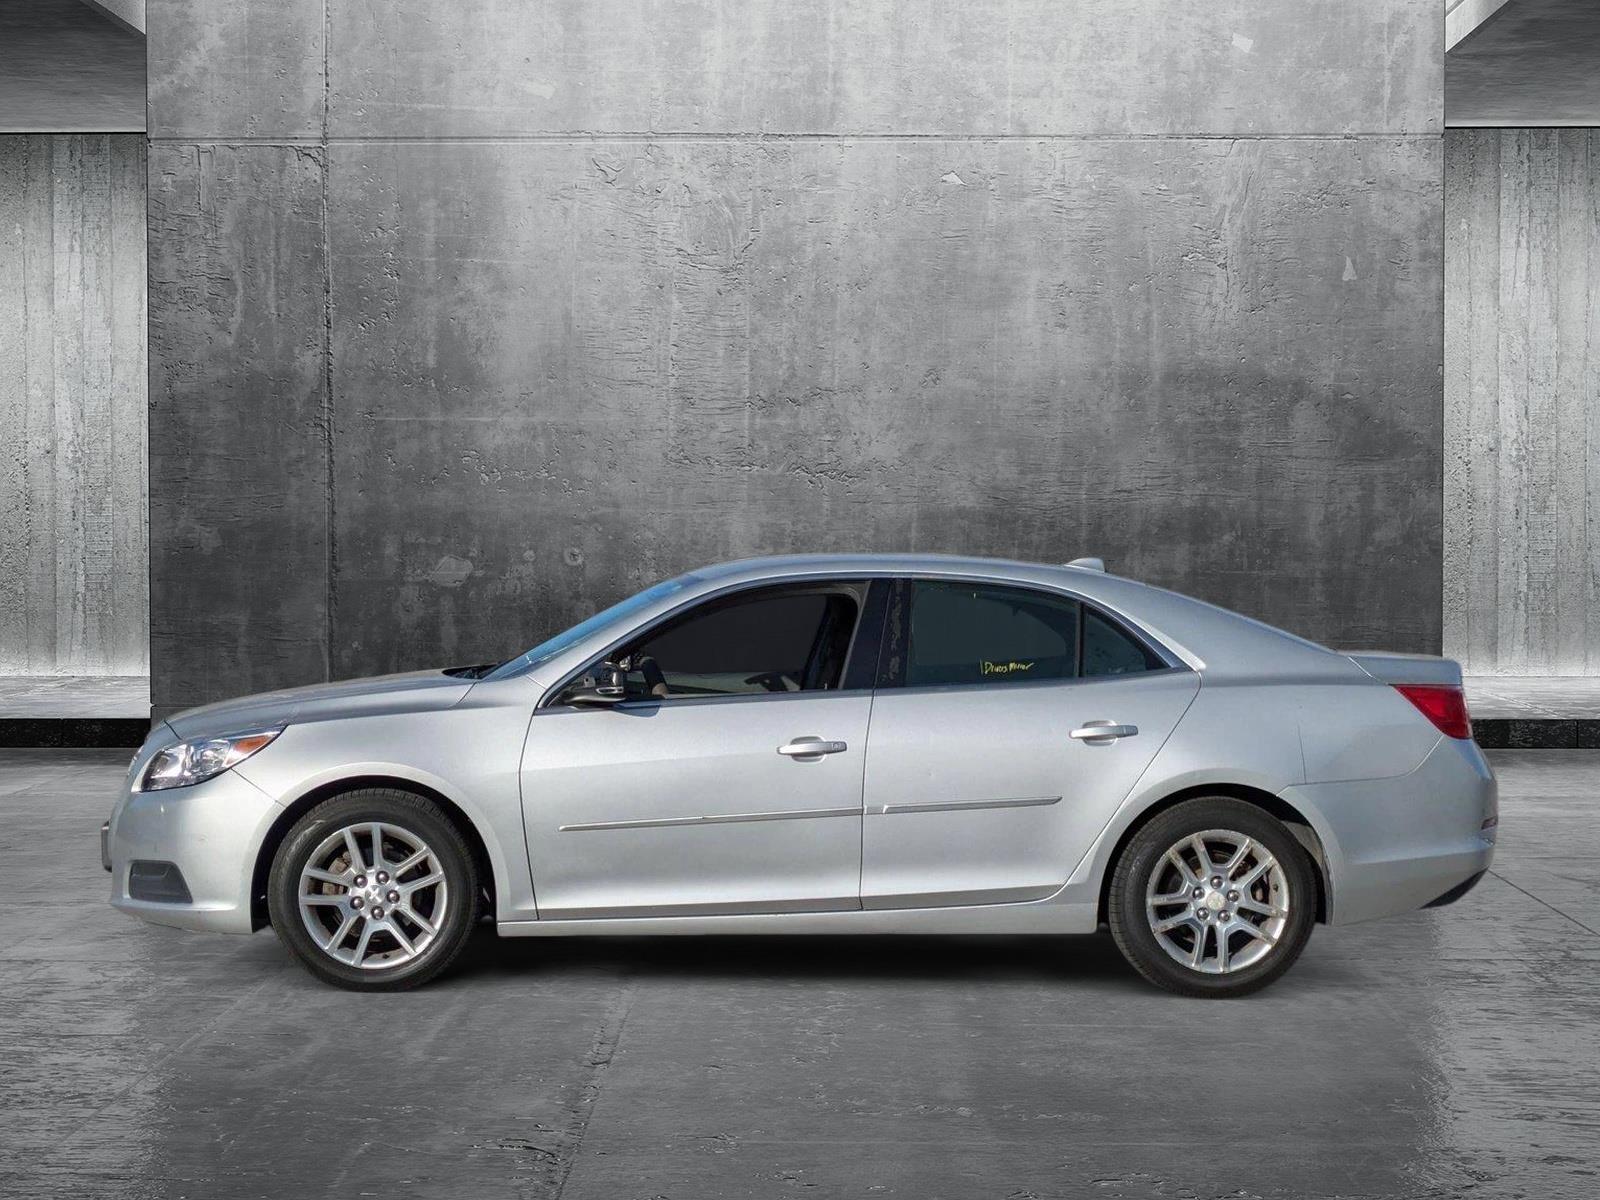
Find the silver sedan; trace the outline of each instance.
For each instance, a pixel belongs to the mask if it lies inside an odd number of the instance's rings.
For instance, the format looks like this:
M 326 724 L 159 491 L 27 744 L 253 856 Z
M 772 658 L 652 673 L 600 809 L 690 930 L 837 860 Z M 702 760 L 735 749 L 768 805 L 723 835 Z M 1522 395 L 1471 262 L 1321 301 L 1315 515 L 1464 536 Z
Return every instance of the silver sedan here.
M 1232 996 L 1262 987 L 1290 968 L 1317 923 L 1341 925 L 1454 901 L 1488 869 L 1497 829 L 1496 781 L 1471 735 L 1457 664 L 1439 657 L 1334 652 L 1233 613 L 1104 572 L 1094 560 L 1059 566 L 928 556 L 812 556 L 726 563 L 659 583 L 507 662 L 281 691 L 191 710 L 158 724 L 135 757 L 101 842 L 116 907 L 151 923 L 244 934 L 268 925 L 315 975 L 346 988 L 397 989 L 424 983 L 454 961 L 480 918 L 506 936 L 799 933 L 1086 934 L 1106 925 L 1133 967 L 1151 982 L 1190 996 Z

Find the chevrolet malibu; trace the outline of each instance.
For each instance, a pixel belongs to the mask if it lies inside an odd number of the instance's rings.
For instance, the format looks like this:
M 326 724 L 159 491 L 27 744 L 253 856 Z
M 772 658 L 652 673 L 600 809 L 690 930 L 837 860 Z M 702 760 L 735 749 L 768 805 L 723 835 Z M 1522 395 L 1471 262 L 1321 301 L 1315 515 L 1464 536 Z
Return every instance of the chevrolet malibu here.
M 1097 559 L 1059 566 L 928 556 L 781 557 L 714 566 L 659 583 L 502 664 L 405 674 L 270 693 L 187 711 L 157 725 L 136 756 L 101 840 L 115 907 L 155 924 L 245 934 L 267 925 L 311 972 L 334 985 L 370 990 L 414 987 L 446 970 L 484 917 L 505 937 L 683 934 L 1086 934 L 1106 925 L 1129 963 L 1150 982 L 1192 997 L 1231 997 L 1263 987 L 1291 967 L 1317 924 L 1342 925 L 1448 903 L 1467 893 L 1489 866 L 1497 828 L 1496 781 L 1471 735 L 1457 664 L 1437 657 L 1335 652 L 1241 616 L 1104 572 Z

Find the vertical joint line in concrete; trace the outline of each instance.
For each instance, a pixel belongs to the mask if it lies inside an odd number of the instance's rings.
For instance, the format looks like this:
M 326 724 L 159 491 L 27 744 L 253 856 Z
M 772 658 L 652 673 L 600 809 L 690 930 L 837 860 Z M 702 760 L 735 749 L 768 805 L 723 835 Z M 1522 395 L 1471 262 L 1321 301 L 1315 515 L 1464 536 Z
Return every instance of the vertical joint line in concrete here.
M 559 1139 L 552 1164 L 550 1195 L 552 1200 L 561 1200 L 570 1174 L 582 1147 L 601 1089 L 603 1078 L 619 1047 L 636 992 L 636 984 L 626 981 L 608 1006 L 597 1029 L 584 1065 L 588 1068 L 588 1076 L 568 1110 L 566 1123 Z
M 332 345 L 332 262 L 329 211 L 330 44 L 331 28 L 330 0 L 323 0 L 324 36 L 324 84 L 320 155 L 321 189 L 320 216 L 323 237 L 324 275 L 323 329 L 324 335 L 324 381 L 323 426 L 325 458 L 325 616 L 324 666 L 326 679 L 333 679 L 336 549 L 335 542 L 334 411 Z

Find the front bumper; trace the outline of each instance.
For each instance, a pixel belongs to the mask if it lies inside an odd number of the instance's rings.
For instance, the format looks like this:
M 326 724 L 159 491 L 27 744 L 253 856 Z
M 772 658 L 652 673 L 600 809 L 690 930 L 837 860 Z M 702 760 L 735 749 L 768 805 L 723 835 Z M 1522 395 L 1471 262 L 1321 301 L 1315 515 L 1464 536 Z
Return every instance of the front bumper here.
M 1486 872 L 1492 860 L 1498 818 L 1497 785 L 1485 758 L 1475 744 L 1443 737 L 1421 765 L 1407 775 L 1385 779 L 1302 785 L 1285 790 L 1282 797 L 1306 814 L 1316 814 L 1315 826 L 1323 846 L 1329 883 L 1328 923 L 1348 924 L 1412 911 L 1464 895 L 1468 883 Z
M 103 833 L 103 858 L 112 873 L 111 905 L 151 923 L 196 930 L 249 934 L 252 928 L 251 886 L 257 854 L 281 809 L 274 799 L 231 770 L 192 787 L 125 794 Z M 179 869 L 192 898 L 186 903 L 134 899 L 129 892 L 129 869 L 135 861 L 173 863 Z

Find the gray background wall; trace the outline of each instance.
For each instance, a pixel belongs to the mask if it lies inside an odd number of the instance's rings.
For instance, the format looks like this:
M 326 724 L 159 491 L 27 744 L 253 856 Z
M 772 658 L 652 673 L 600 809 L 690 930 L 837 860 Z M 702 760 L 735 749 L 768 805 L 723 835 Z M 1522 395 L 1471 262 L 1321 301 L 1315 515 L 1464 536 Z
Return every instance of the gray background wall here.
M 145 149 L 142 135 L 0 135 L 0 552 L 0 675 L 138 675 L 147 670 Z
M 1447 134 L 1447 297 L 1446 332 L 1445 651 L 1481 675 L 1600 675 L 1600 131 L 1585 129 L 1454 129 Z
M 150 0 L 153 688 L 158 709 L 276 684 L 506 654 L 654 578 L 726 556 L 803 549 L 950 550 L 1055 559 L 1100 552 L 1116 570 L 1181 588 L 1337 644 L 1437 650 L 1440 639 L 1442 9 L 1437 0 L 1178 6 L 1159 0 L 946 0 L 930 3 L 556 3 L 288 0 L 242 6 Z

